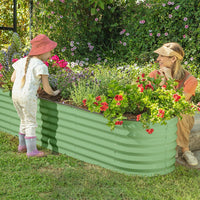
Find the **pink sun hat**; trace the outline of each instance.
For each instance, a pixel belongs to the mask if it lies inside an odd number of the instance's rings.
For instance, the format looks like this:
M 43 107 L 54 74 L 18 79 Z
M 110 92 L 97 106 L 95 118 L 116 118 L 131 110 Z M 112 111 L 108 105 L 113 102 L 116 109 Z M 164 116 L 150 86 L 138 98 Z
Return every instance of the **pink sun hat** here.
M 34 37 L 31 41 L 31 42 L 32 47 L 29 53 L 30 56 L 39 55 L 46 53 L 54 49 L 57 45 L 57 43 L 49 39 L 46 35 L 42 34 L 37 35 L 35 38 Z

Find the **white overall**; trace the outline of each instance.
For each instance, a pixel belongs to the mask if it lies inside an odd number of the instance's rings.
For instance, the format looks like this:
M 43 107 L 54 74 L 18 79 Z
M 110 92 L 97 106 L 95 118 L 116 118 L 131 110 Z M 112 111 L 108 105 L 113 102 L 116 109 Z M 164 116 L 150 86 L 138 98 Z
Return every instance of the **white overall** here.
M 12 97 L 13 103 L 15 107 L 20 118 L 20 127 L 19 132 L 25 134 L 27 138 L 28 137 L 35 137 L 36 135 L 35 128 L 36 130 L 37 125 L 36 121 L 37 105 L 37 91 L 40 85 L 41 81 L 41 75 L 49 75 L 47 66 L 40 60 L 36 58 L 31 58 L 27 69 L 26 78 L 25 84 L 23 88 L 21 88 L 21 82 L 22 78 L 24 75 L 24 70 L 27 58 L 22 58 L 13 64 L 13 67 L 16 71 L 16 77 L 12 90 Z

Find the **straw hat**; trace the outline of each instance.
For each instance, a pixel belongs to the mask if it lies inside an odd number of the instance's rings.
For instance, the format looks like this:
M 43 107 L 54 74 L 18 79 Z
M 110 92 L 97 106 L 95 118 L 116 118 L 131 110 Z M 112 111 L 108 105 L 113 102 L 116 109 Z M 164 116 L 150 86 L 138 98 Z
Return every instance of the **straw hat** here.
M 42 34 L 39 34 L 39 35 L 35 37 L 35 38 L 31 40 L 31 43 L 32 47 L 29 53 L 30 56 L 39 55 L 46 53 L 54 49 L 57 45 L 57 43 L 49 39 L 46 35 Z
M 184 59 L 182 58 L 184 57 L 177 52 L 169 48 L 164 45 L 163 46 L 154 51 L 156 53 L 163 56 L 175 56 L 180 60 Z

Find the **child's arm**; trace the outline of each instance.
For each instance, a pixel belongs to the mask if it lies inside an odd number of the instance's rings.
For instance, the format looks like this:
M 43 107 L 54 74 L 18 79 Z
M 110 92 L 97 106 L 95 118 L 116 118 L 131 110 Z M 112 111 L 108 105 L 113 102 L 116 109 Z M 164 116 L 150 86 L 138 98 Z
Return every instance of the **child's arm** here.
M 49 84 L 48 75 L 41 75 L 42 77 L 42 84 L 45 92 L 49 94 L 50 95 L 56 96 L 57 95 L 60 93 L 60 90 L 53 91 L 50 85 Z
M 16 78 L 16 70 L 14 70 L 11 77 L 11 82 L 14 82 Z

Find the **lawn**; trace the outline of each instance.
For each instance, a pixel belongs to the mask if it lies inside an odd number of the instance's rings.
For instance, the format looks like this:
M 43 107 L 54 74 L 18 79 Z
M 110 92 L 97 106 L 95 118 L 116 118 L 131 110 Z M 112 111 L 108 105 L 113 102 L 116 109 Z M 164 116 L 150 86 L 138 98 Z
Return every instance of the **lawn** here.
M 176 166 L 175 171 L 167 175 L 151 177 L 146 177 L 132 176 L 118 173 L 74 159 L 65 155 L 60 154 L 56 155 L 46 150 L 47 157 L 39 158 L 27 158 L 25 154 L 20 154 L 17 152 L 18 138 L 10 135 L 6 133 L 0 132 L 0 200 L 63 200 L 80 199 L 88 200 L 92 199 L 96 200 L 116 200 L 120 199 L 129 200 L 174 200 L 200 200 L 200 170 L 187 168 L 182 166 Z

